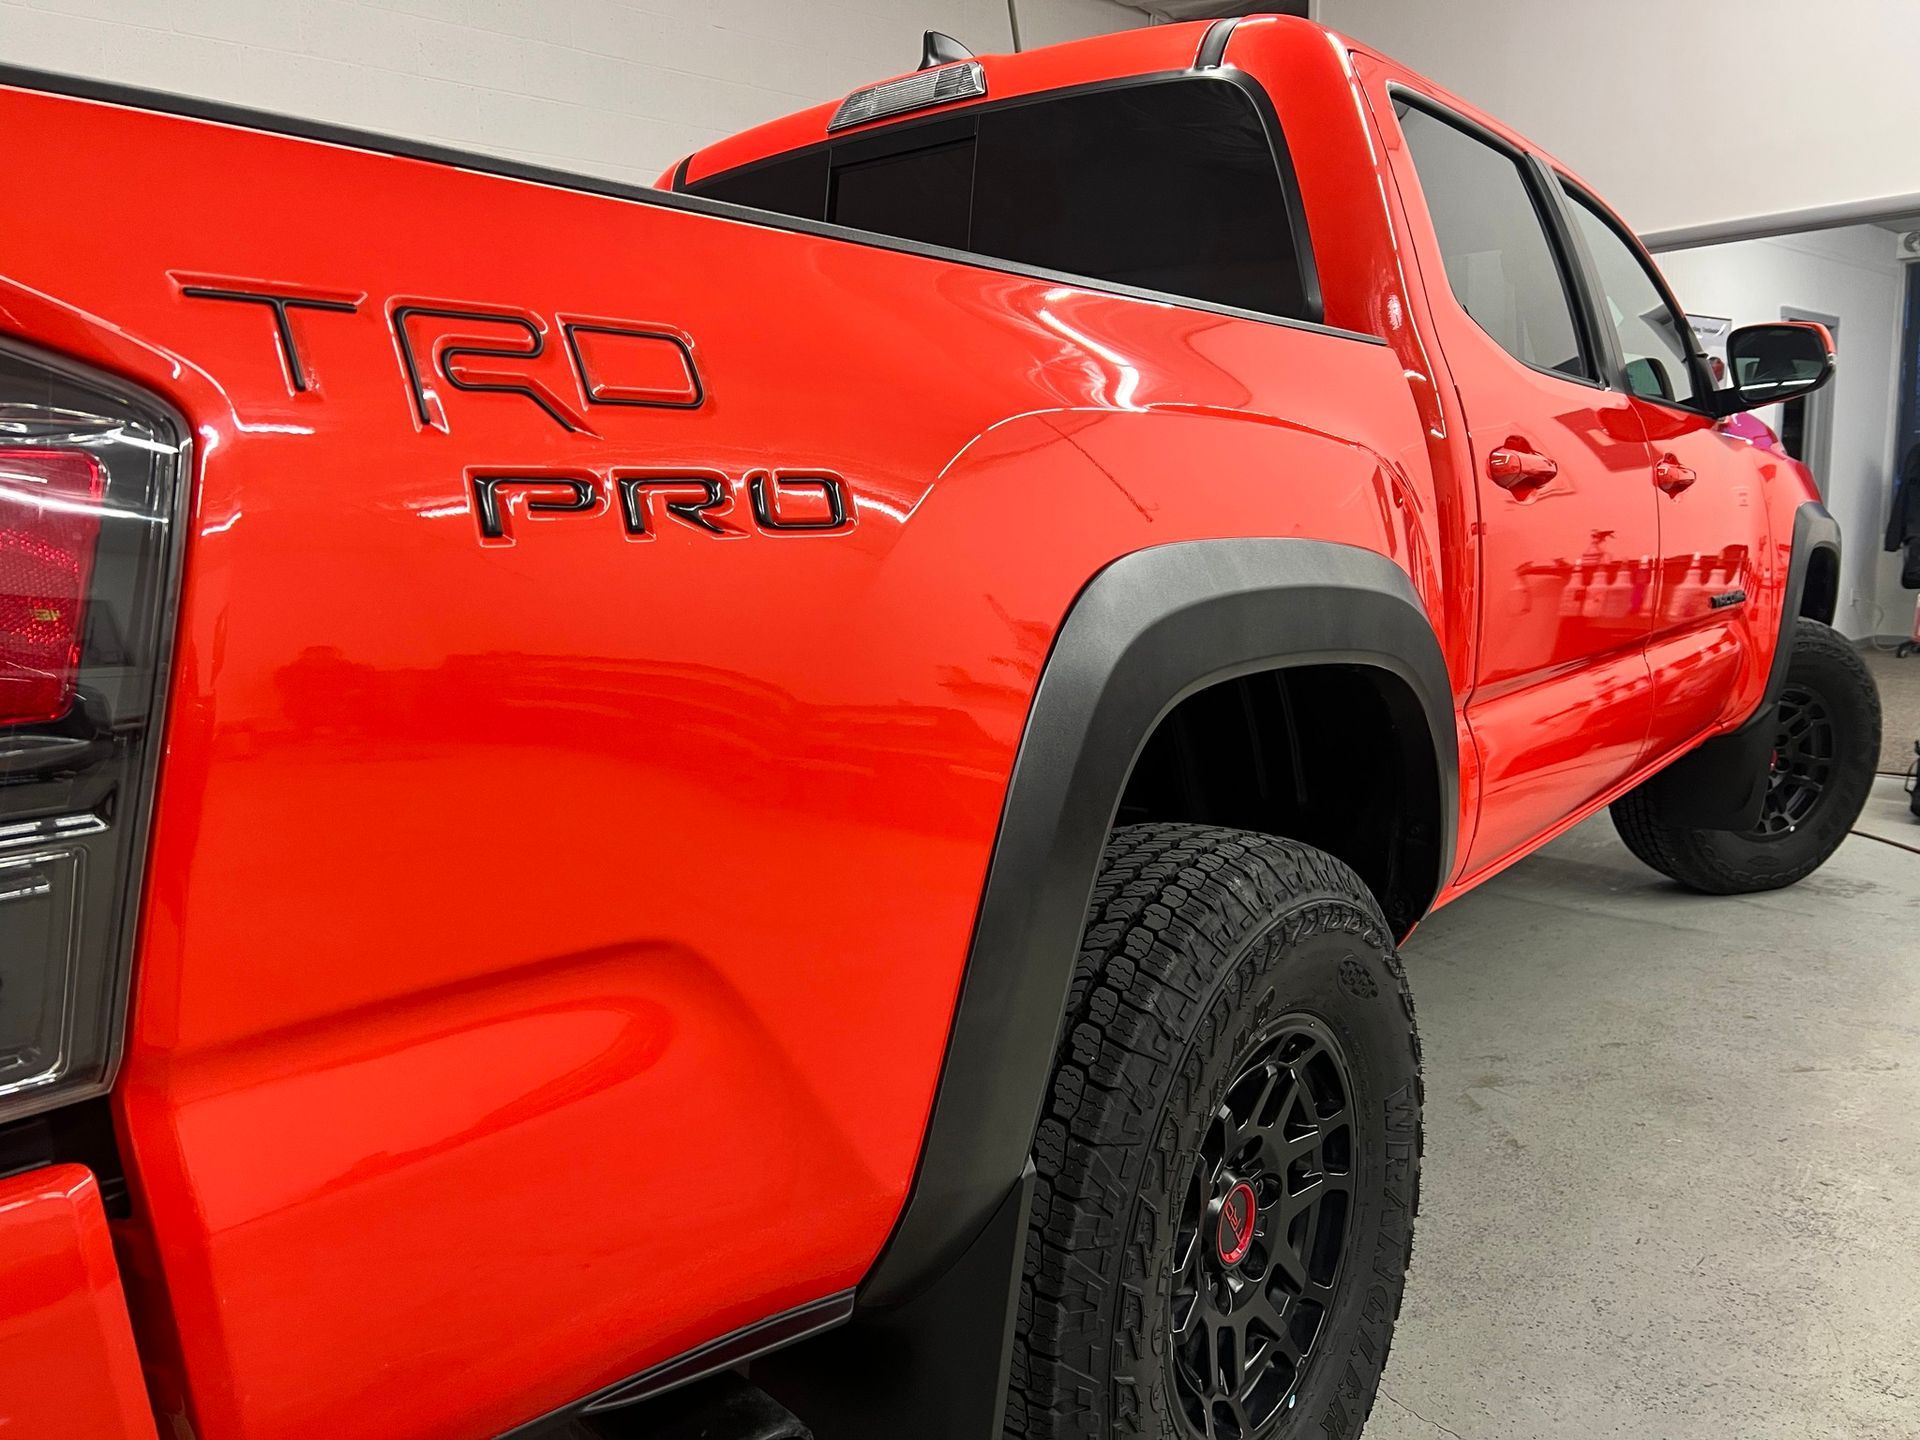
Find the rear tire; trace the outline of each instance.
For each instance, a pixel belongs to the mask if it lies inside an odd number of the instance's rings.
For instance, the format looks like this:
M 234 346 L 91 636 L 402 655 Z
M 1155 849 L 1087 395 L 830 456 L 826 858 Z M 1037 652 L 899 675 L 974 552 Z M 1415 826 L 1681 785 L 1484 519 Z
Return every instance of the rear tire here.
M 1707 830 L 1676 824 L 1648 785 L 1616 800 L 1611 810 L 1615 827 L 1631 852 L 1648 865 L 1691 889 L 1710 894 L 1739 894 L 1781 888 L 1799 881 L 1826 862 L 1846 837 L 1868 799 L 1880 751 L 1882 706 L 1873 678 L 1855 647 L 1826 625 L 1799 618 L 1780 705 L 1772 772 L 1760 823 L 1749 831 Z
M 1421 1087 L 1411 999 L 1382 914 L 1357 875 L 1333 857 L 1289 841 L 1224 829 L 1162 823 L 1118 830 L 1108 844 L 1068 1002 L 1060 1053 L 1034 1151 L 1038 1175 L 1021 1294 L 1006 1433 L 1028 1440 L 1254 1440 L 1358 1433 L 1374 1399 L 1401 1301 L 1418 1189 Z

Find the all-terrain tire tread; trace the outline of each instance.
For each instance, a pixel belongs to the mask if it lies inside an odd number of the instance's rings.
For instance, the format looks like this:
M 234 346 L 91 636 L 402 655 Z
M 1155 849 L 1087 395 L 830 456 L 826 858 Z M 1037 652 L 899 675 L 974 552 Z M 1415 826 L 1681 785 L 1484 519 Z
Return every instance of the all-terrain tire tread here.
M 1155 1146 L 1170 1078 L 1220 1005 L 1238 998 L 1218 994 L 1246 937 L 1282 910 L 1285 925 L 1342 925 L 1379 939 L 1406 1018 L 1416 1088 L 1421 1063 L 1411 995 L 1380 908 L 1357 874 L 1331 856 L 1292 841 L 1225 828 L 1165 823 L 1124 827 L 1111 836 L 1093 892 L 1062 1026 L 1060 1050 L 1035 1143 L 1037 1177 L 1020 1298 L 1005 1434 L 1024 1440 L 1108 1440 L 1108 1403 L 1098 1392 L 1116 1297 L 1098 1262 L 1123 1243 L 1146 1152 Z M 1409 1212 L 1417 1206 L 1419 1137 L 1416 1131 Z M 1403 1288 L 1394 1286 L 1394 1318 Z

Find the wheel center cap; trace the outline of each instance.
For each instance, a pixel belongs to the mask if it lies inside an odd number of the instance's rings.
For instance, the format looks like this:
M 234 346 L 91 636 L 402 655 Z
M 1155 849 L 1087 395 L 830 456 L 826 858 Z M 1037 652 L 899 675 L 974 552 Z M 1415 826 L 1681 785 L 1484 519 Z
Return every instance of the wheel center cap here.
M 1251 1247 L 1257 1216 L 1257 1202 L 1252 1188 L 1243 1182 L 1234 1186 L 1221 1203 L 1216 1241 L 1219 1259 L 1223 1265 L 1234 1266 L 1244 1259 Z

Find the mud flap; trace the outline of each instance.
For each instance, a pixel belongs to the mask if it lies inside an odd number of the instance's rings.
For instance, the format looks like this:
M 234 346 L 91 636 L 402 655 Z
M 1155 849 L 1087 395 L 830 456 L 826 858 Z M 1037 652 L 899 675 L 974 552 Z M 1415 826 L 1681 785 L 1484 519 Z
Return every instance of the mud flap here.
M 1747 831 L 1758 823 L 1765 796 L 1776 727 L 1776 702 L 1769 701 L 1736 732 L 1710 740 L 1644 783 L 1648 793 L 1675 824 L 1697 829 Z
M 912 1436 L 916 1440 L 999 1440 L 1003 1427 L 1018 1298 L 1036 1171 L 1029 1161 L 1019 1181 L 959 1260 L 922 1292 L 901 1304 L 859 1312 L 851 1323 L 755 1362 L 751 1378 L 805 1420 L 819 1440 L 870 1440 L 879 1436 Z

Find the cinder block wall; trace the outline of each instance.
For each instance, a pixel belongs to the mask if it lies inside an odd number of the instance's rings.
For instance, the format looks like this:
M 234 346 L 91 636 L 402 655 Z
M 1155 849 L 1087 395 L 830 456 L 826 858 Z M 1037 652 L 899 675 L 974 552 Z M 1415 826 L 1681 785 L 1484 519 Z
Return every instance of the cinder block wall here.
M 0 0 L 0 60 L 374 129 L 631 181 L 650 182 L 684 154 L 727 133 L 913 67 L 925 28 L 944 29 L 981 52 L 1012 47 L 1008 0 Z M 1013 0 L 1026 46 L 1149 23 L 1144 13 L 1109 0 Z

